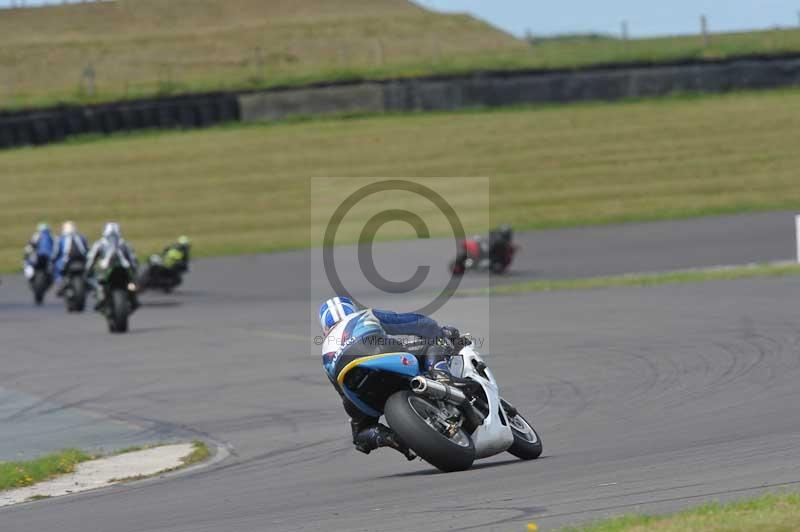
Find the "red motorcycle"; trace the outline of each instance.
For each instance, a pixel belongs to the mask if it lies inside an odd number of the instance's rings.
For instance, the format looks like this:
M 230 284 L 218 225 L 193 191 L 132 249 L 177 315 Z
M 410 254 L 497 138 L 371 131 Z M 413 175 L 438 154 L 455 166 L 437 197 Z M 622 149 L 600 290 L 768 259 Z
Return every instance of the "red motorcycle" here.
M 510 265 L 518 248 L 509 239 L 487 239 L 480 237 L 472 237 L 459 242 L 459 250 L 456 259 L 450 263 L 450 270 L 453 275 L 462 275 L 468 270 L 487 271 L 497 274 L 504 273 Z

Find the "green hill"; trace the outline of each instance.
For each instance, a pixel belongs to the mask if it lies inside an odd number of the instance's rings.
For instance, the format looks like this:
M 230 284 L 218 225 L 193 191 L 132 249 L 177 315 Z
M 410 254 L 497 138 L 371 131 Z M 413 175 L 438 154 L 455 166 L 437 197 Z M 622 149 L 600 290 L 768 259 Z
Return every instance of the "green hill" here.
M 367 69 L 397 71 L 405 66 L 437 62 L 466 55 L 527 49 L 525 43 L 469 16 L 432 13 L 406 0 L 122 0 L 35 8 L 0 10 L 0 81 L 0 107 L 48 103 L 60 100 L 97 100 L 175 92 L 266 86 L 285 81 L 339 79 Z M 85 94 L 91 92 L 85 71 L 94 70 L 94 95 Z
M 147 96 L 232 89 L 250 89 L 324 81 L 371 79 L 468 72 L 481 69 L 566 68 L 622 62 L 660 62 L 688 59 L 713 59 L 752 54 L 800 53 L 800 29 L 783 29 L 711 35 L 709 43 L 697 35 L 624 40 L 605 35 L 572 35 L 520 40 L 468 15 L 434 13 L 406 0 L 118 0 L 36 8 L 0 9 L 0 109 L 50 105 L 60 102 L 94 102 Z

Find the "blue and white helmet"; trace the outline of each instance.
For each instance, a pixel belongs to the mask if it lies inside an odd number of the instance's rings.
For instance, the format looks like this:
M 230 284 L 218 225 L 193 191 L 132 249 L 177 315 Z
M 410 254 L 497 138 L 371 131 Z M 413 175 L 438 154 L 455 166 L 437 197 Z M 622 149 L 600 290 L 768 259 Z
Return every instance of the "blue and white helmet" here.
M 320 324 L 324 333 L 327 334 L 334 325 L 349 315 L 357 312 L 356 306 L 350 298 L 346 297 L 335 297 L 324 302 L 319 309 L 319 316 Z

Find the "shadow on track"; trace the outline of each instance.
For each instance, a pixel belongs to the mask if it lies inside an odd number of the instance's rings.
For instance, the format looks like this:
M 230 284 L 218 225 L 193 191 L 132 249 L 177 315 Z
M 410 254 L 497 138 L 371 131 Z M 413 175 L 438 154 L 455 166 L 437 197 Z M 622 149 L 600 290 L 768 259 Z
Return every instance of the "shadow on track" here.
M 449 474 L 468 473 L 471 471 L 479 470 L 489 468 L 496 468 L 508 466 L 514 464 L 522 464 L 526 462 L 517 458 L 510 458 L 502 460 L 490 462 L 476 463 L 470 469 L 466 471 L 455 473 L 444 473 L 432 467 L 429 469 L 400 473 L 376 477 L 376 479 L 401 478 L 405 477 L 428 476 L 443 474 Z M 531 462 L 536 462 L 548 458 L 543 456 L 536 460 L 530 461 Z
M 169 308 L 178 307 L 182 306 L 182 303 L 177 301 L 142 301 L 141 306 L 144 308 Z

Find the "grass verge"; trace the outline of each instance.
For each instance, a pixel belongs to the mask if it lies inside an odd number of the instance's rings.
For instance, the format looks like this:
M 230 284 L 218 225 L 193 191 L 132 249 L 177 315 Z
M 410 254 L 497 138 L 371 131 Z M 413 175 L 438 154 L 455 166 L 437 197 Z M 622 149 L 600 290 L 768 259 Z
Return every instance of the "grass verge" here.
M 791 532 L 797 530 L 797 525 L 800 521 L 800 494 L 789 493 L 766 494 L 759 497 L 727 504 L 710 503 L 672 515 L 664 516 L 649 516 L 633 515 L 619 517 L 582 527 L 566 527 L 559 532 L 724 532 L 748 532 L 752 531 L 773 532 Z
M 138 475 L 120 478 L 115 478 L 109 481 L 110 483 L 131 482 L 155 477 L 167 473 L 180 470 L 204 461 L 211 457 L 211 452 L 206 443 L 200 440 L 192 441 L 193 449 L 191 453 L 181 459 L 182 465 L 161 471 L 150 475 Z M 157 445 L 134 447 L 123 450 L 119 454 L 123 452 L 132 452 L 169 444 L 155 444 Z
M 497 286 L 482 290 L 481 293 L 489 293 L 493 295 L 505 295 L 536 292 L 568 291 L 620 287 L 639 287 L 669 284 L 692 283 L 719 280 L 729 280 L 776 277 L 800 275 L 800 265 L 779 263 L 777 264 L 759 264 L 739 266 L 706 268 L 647 274 L 630 274 L 614 276 L 556 280 L 541 280 Z
M 509 222 L 519 228 L 542 228 L 681 218 L 800 207 L 800 151 L 796 148 L 800 95 L 799 89 L 662 100 L 475 112 L 441 113 L 227 127 L 198 131 L 135 135 L 2 152 L 0 162 L 0 271 L 19 270 L 22 248 L 39 220 L 55 224 L 70 218 L 92 239 L 97 237 L 105 221 L 116 220 L 141 256 L 157 251 L 181 234 L 192 236 L 195 256 L 253 253 L 309 246 L 309 233 L 319 234 L 328 220 L 312 215 L 309 177 L 335 175 L 345 180 L 442 176 L 489 177 L 491 194 L 488 202 L 463 186 L 446 186 L 436 189 L 453 205 L 469 232 L 484 230 L 470 223 L 490 216 L 493 223 Z M 337 243 L 354 242 L 363 226 L 355 222 L 343 224 Z M 341 202 L 343 198 L 332 186 L 326 195 L 314 194 L 313 201 Z M 373 207 L 396 208 L 399 197 L 374 197 Z M 377 235 L 383 239 L 414 234 L 409 230 L 391 234 L 389 225 Z M 431 227 L 431 236 L 450 236 L 449 226 Z
M 61 475 L 74 472 L 75 468 L 79 463 L 92 459 L 87 453 L 76 449 L 67 449 L 55 453 L 49 454 L 33 460 L 25 461 L 4 462 L 0 463 L 0 491 L 27 486 Z
M 27 461 L 0 462 L 0 491 L 30 486 L 65 474 L 73 473 L 77 465 L 83 462 L 103 458 L 104 456 L 92 455 L 76 449 L 68 449 Z M 206 443 L 200 440 L 192 441 L 193 451 L 183 458 L 181 465 L 149 476 L 142 475 L 138 476 L 112 480 L 112 482 L 123 482 L 143 479 L 182 469 L 206 460 L 211 456 L 211 452 Z M 111 456 L 141 451 L 170 444 L 159 444 L 131 446 L 115 452 Z M 43 498 L 38 496 L 31 499 Z
M 210 457 L 211 453 L 206 443 L 200 440 L 195 440 L 192 442 L 194 448 L 192 452 L 182 459 L 183 467 L 187 467 L 204 461 Z

